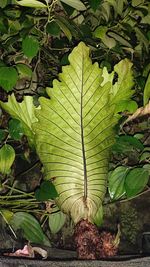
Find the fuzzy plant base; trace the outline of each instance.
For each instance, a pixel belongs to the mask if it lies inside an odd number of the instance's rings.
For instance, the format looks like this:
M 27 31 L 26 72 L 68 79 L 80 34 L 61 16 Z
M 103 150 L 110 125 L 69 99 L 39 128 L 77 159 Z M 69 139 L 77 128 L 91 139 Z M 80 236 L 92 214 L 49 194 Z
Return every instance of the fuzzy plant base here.
M 76 225 L 75 230 L 75 234 L 74 232 L 76 247 L 79 260 L 80 259 L 90 259 L 92 260 L 97 259 L 104 258 L 116 255 L 118 250 L 117 246 L 114 245 L 115 235 L 114 235 L 109 232 L 104 231 L 100 233 L 95 225 L 91 223 L 87 220 L 82 220 Z

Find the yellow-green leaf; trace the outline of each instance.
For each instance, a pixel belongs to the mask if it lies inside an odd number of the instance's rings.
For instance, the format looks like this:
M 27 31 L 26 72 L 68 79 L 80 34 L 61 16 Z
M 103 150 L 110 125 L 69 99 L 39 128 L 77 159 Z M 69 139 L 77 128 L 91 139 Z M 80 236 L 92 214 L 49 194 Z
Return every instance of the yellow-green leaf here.
M 24 96 L 24 100 L 20 103 L 17 102 L 14 94 L 8 96 L 8 102 L 5 103 L 5 102 L 0 101 L 0 104 L 2 108 L 14 118 L 20 121 L 21 121 L 24 132 L 28 139 L 30 145 L 33 146 L 34 146 L 34 132 L 32 128 L 32 124 L 37 121 L 37 119 L 35 115 L 35 110 L 38 109 L 34 106 L 33 101 L 33 97 L 29 96 Z
M 66 215 L 60 211 L 59 212 L 53 213 L 52 212 L 49 216 L 49 226 L 52 233 L 55 234 L 60 231 L 60 230 L 63 226 L 66 220 Z
M 9 144 L 4 144 L 2 148 L 0 150 L 0 172 L 5 175 L 9 173 L 10 171 L 10 169 L 14 161 L 15 157 L 15 151 L 12 146 L 8 145 Z
M 41 2 L 42 1 L 34 0 L 22 0 L 20 1 L 16 1 L 16 3 L 22 6 L 30 7 L 39 8 L 47 8 L 47 5 Z
M 144 96 L 143 101 L 144 103 L 143 102 L 144 106 L 147 104 L 148 104 L 150 97 L 150 75 L 149 73 L 145 86 L 144 91 Z
M 52 179 L 59 196 L 56 201 L 61 210 L 70 215 L 76 224 L 80 219 L 88 219 L 92 223 L 103 201 L 107 187 L 108 168 L 110 149 L 114 141 L 115 136 L 114 125 L 119 121 L 114 115 L 116 102 L 112 96 L 112 82 L 106 82 L 102 87 L 103 73 L 97 62 L 93 64 L 89 56 L 90 50 L 82 41 L 72 52 L 68 57 L 70 65 L 64 66 L 58 80 L 53 80 L 53 88 L 46 89 L 50 99 L 44 97 L 40 98 L 41 110 L 36 112 L 38 122 L 33 126 L 36 134 L 36 148 L 44 167 L 45 180 Z M 131 84 L 129 79 L 129 84 L 126 83 L 127 94 L 124 93 L 125 88 L 116 88 L 115 97 L 119 94 L 119 99 L 128 99 L 129 94 L 132 95 Z M 126 65 L 120 64 L 118 72 L 118 81 L 125 79 L 122 73 L 124 74 Z

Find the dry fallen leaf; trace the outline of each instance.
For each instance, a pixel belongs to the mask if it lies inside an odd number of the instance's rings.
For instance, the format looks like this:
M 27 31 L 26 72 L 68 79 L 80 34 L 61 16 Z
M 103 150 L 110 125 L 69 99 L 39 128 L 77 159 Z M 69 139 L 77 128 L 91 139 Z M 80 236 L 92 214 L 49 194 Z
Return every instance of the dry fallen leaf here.
M 136 113 L 134 113 L 130 116 L 128 118 L 124 123 L 124 124 L 128 124 L 127 123 L 136 119 L 142 116 L 149 115 L 150 115 L 150 100 L 149 102 L 146 106 L 138 108 L 135 112 Z

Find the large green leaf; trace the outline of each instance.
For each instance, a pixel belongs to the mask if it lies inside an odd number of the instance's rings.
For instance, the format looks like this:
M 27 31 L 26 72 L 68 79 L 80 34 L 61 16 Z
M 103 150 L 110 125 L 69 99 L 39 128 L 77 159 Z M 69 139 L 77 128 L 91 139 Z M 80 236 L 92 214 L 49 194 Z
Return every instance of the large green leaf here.
M 20 103 L 17 102 L 15 97 L 13 93 L 12 95 L 8 96 L 8 102 L 5 103 L 1 101 L 0 102 L 1 107 L 12 116 L 12 117 L 21 121 L 25 135 L 28 137 L 29 144 L 33 146 L 34 144 L 34 133 L 32 128 L 32 124 L 37 121 L 36 117 L 35 116 L 35 110 L 36 108 L 33 103 L 33 98 L 30 96 L 24 96 L 24 100 Z
M 70 66 L 64 66 L 62 72 L 59 76 L 59 80 L 53 80 L 53 89 L 49 88 L 47 92 L 51 99 L 40 98 L 41 110 L 37 112 L 38 123 L 35 124 L 35 129 L 37 144 L 37 150 L 44 167 L 46 179 L 53 178 L 53 182 L 59 195 L 57 202 L 62 211 L 71 215 L 75 223 L 84 218 L 88 218 L 90 221 L 94 221 L 94 217 L 102 204 L 107 185 L 107 181 L 108 165 L 110 149 L 114 141 L 114 126 L 118 119 L 114 116 L 115 100 L 110 98 L 111 85 L 110 81 L 101 86 L 103 79 L 102 72 L 97 63 L 92 64 L 89 54 L 89 49 L 82 41 L 72 52 L 69 57 Z
M 147 169 L 145 168 L 135 168 L 131 170 L 130 171 L 127 175 L 125 180 L 125 184 L 126 192 L 128 198 L 133 197 L 142 191 L 145 187 L 148 182 L 149 178 L 149 173 Z
M 108 188 L 111 199 L 116 200 L 120 198 L 125 195 L 126 192 L 125 187 L 125 179 L 129 170 L 127 167 L 123 166 L 122 166 L 117 167 L 117 168 L 110 172 L 109 177 L 109 181 Z
M 45 236 L 39 223 L 36 219 L 35 217 L 34 217 L 30 214 L 26 212 L 17 212 L 10 218 L 9 222 L 12 227 L 16 230 L 19 229 L 23 230 L 23 234 L 24 236 L 27 240 L 37 244 L 41 244 L 49 246 L 51 246 L 49 241 L 47 237 Z

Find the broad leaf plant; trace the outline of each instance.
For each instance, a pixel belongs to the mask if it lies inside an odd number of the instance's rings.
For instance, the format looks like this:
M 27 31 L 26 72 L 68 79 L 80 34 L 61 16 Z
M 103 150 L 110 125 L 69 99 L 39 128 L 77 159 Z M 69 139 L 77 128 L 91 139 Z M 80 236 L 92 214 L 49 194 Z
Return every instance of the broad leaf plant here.
M 30 129 L 29 134 L 26 132 L 30 141 L 32 128 L 34 136 L 36 150 L 44 167 L 44 177 L 48 180 L 52 179 L 59 196 L 56 199 L 57 204 L 63 212 L 69 214 L 76 223 L 83 219 L 87 219 L 91 222 L 94 222 L 96 215 L 101 207 L 103 202 L 107 187 L 109 161 L 111 148 L 115 140 L 115 126 L 120 118 L 117 112 L 118 103 L 125 101 L 129 102 L 134 91 L 132 89 L 133 85 L 132 64 L 129 60 L 125 59 L 121 61 L 114 67 L 114 71 L 109 74 L 106 68 L 100 69 L 97 62 L 93 64 L 89 55 L 89 48 L 82 41 L 72 52 L 69 57 L 69 65 L 63 67 L 58 80 L 53 80 L 53 88 L 47 88 L 47 93 L 50 98 L 40 97 L 40 107 L 31 118 L 31 115 L 26 108 L 28 100 L 26 96 L 23 102 L 17 104 L 14 95 L 9 96 L 8 103 L 1 103 L 2 107 L 13 117 L 19 119 L 23 124 L 25 128 Z M 30 98 L 30 109 L 33 113 L 35 109 Z M 118 77 L 114 83 L 114 77 L 117 73 Z

